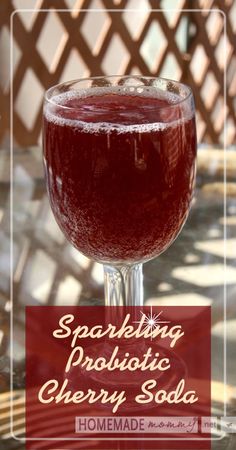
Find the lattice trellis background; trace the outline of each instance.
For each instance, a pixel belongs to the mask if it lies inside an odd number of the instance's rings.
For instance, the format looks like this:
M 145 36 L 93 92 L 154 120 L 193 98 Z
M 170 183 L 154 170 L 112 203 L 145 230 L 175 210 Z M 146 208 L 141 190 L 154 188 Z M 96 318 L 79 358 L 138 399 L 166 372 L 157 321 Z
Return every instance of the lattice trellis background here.
M 235 105 L 233 100 L 236 93 L 236 56 L 235 52 L 236 0 L 84 0 L 2 0 L 0 6 L 0 23 L 1 27 L 0 40 L 1 57 L 0 78 L 0 100 L 3 113 L 0 123 L 0 140 L 6 143 L 9 130 L 9 99 L 10 79 L 9 75 L 10 39 L 10 14 L 17 8 L 25 8 L 36 9 L 32 12 L 22 11 L 14 15 L 13 24 L 13 57 L 14 127 L 15 145 L 26 146 L 39 142 L 41 129 L 41 112 L 43 93 L 48 87 L 61 81 L 91 75 L 122 73 L 129 74 L 158 75 L 178 79 L 191 85 L 195 95 L 197 111 L 199 141 L 217 144 L 222 143 L 224 118 L 223 97 L 224 39 L 223 35 L 224 15 L 214 10 L 219 8 L 224 12 L 227 24 L 226 45 L 227 91 L 227 136 L 228 144 L 233 144 L 235 137 Z M 73 9 L 60 13 L 59 9 Z M 200 13 L 192 9 L 201 8 Z M 177 9 L 191 9 L 190 12 Z M 42 9 L 52 9 L 43 13 Z M 158 13 L 154 8 L 162 9 Z M 208 7 L 212 11 L 204 12 Z M 167 9 L 177 8 L 171 12 Z

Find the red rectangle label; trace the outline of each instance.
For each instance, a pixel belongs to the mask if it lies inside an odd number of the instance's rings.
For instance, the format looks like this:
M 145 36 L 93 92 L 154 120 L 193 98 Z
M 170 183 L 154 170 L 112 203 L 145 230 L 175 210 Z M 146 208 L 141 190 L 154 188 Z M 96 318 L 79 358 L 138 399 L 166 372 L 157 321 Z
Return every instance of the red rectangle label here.
M 89 306 L 80 307 L 30 306 L 26 308 L 26 427 L 27 449 L 55 449 L 59 447 L 65 449 L 79 448 L 124 449 L 152 449 L 210 449 L 210 435 L 201 433 L 201 417 L 211 415 L 211 314 L 210 307 L 130 307 L 117 307 Z

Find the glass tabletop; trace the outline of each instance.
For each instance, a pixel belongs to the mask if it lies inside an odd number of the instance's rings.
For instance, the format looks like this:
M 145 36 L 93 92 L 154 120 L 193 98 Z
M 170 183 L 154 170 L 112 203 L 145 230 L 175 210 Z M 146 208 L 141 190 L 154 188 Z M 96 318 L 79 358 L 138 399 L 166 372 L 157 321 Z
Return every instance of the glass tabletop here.
M 103 269 L 101 265 L 88 259 L 77 251 L 65 240 L 52 215 L 47 197 L 43 175 L 41 149 L 38 147 L 14 150 L 11 169 L 9 152 L 0 150 L 0 219 L 1 223 L 0 238 L 0 338 L 1 342 L 0 375 L 1 398 L 3 402 L 3 409 L 0 433 L 4 440 L 9 437 L 9 370 L 10 353 L 9 334 L 10 292 L 10 175 L 12 175 L 12 220 L 13 232 L 12 255 L 13 268 L 12 293 L 14 316 L 14 372 L 13 377 L 14 399 L 19 406 L 18 415 L 15 419 L 19 425 L 19 433 L 24 427 L 24 311 L 26 305 L 80 305 L 103 304 Z M 188 220 L 181 233 L 172 246 L 162 255 L 144 265 L 145 305 L 211 305 L 212 311 L 212 415 L 219 416 L 224 415 L 224 391 L 227 395 L 227 416 L 236 416 L 236 391 L 235 384 L 236 362 L 236 310 L 235 303 L 236 281 L 236 184 L 234 178 L 236 167 L 236 153 L 232 150 L 227 153 L 227 201 L 224 205 L 225 186 L 224 181 L 224 155 L 222 149 L 204 148 L 198 152 L 198 172 L 196 190 L 192 208 Z M 220 441 L 214 441 L 212 449 L 235 449 L 235 434 L 230 434 Z M 227 299 L 227 327 L 226 390 L 224 390 L 224 303 Z M 22 444 L 11 439 L 7 441 L 7 449 L 24 448 Z M 198 345 L 204 345 L 204 336 L 199 339 Z M 226 249 L 227 259 L 227 271 L 224 267 Z M 3 439 L 0 449 L 6 447 Z M 227 232 L 227 244 L 223 241 Z

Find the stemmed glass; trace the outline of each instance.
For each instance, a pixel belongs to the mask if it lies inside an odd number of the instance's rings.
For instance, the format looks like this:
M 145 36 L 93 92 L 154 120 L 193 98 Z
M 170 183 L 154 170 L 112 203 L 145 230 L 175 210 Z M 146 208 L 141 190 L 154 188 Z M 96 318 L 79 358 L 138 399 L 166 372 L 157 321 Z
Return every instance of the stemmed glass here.
M 43 140 L 44 163 L 48 193 L 52 210 L 59 226 L 73 246 L 87 256 L 103 264 L 105 277 L 105 301 L 108 306 L 143 305 L 142 269 L 142 263 L 156 257 L 168 248 L 180 231 L 187 217 L 191 203 L 195 176 L 196 144 L 195 113 L 193 96 L 189 87 L 175 81 L 153 77 L 131 76 L 107 76 L 86 78 L 57 85 L 46 91 L 44 107 Z

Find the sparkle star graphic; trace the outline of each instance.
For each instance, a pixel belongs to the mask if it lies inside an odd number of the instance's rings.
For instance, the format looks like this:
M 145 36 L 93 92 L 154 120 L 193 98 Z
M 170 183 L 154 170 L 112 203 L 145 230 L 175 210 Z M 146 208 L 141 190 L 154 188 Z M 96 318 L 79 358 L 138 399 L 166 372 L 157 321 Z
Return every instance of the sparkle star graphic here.
M 160 320 L 160 317 L 163 312 L 164 311 L 161 311 L 157 314 L 153 314 L 152 307 L 151 305 L 150 307 L 150 313 L 146 314 L 144 312 L 140 311 L 140 312 L 142 315 L 140 321 L 133 321 L 133 323 L 139 323 L 137 324 L 143 323 L 144 330 L 148 330 L 148 329 L 152 332 L 160 325 L 158 324 L 166 324 L 170 323 L 170 321 L 166 321 Z M 143 317 L 144 315 L 145 319 L 143 321 Z M 152 334 L 151 335 L 151 341 L 152 339 Z

